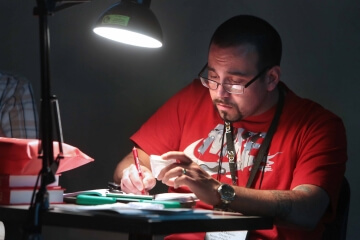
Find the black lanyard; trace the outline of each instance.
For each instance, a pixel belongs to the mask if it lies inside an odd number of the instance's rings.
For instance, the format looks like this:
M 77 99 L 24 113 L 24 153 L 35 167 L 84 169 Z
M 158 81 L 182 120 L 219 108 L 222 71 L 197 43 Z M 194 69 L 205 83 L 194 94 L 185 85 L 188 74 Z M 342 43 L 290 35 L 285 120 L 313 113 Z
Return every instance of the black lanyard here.
M 260 164 L 264 158 L 266 159 L 271 141 L 277 127 L 283 107 L 284 103 L 284 91 L 283 87 L 279 84 L 278 86 L 279 92 L 279 98 L 275 114 L 272 121 L 264 140 L 259 149 L 258 153 L 254 159 L 253 164 L 248 181 L 246 185 L 247 188 L 251 187 L 253 181 L 260 166 Z M 231 172 L 232 182 L 234 185 L 238 185 L 237 171 L 236 156 L 233 139 L 233 133 L 232 126 L 230 122 L 225 122 L 224 126 L 225 130 L 224 132 L 226 136 L 227 146 L 227 150 L 230 172 Z M 221 148 L 219 167 L 221 170 L 222 154 L 222 150 Z M 218 173 L 218 181 L 219 177 L 220 170 Z
M 233 185 L 238 185 L 237 179 L 238 181 L 237 173 L 236 154 L 234 146 L 233 135 L 233 131 L 232 124 L 229 122 L 225 122 L 224 128 L 225 126 L 225 132 L 227 144 L 227 153 L 230 171 L 231 173 L 232 181 Z

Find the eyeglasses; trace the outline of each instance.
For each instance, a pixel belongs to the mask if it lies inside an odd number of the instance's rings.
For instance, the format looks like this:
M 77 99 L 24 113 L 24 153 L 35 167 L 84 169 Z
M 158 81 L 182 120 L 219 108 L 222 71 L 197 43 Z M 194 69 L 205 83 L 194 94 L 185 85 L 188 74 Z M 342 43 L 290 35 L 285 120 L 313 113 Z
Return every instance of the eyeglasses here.
M 207 63 L 205 65 L 199 73 L 198 76 L 200 79 L 203 85 L 204 86 L 212 90 L 216 90 L 220 84 L 221 85 L 222 85 L 225 90 L 229 93 L 236 94 L 242 94 L 244 93 L 244 89 L 248 87 L 262 75 L 267 71 L 270 67 L 265 68 L 257 74 L 257 75 L 244 85 L 238 84 L 224 83 L 220 83 L 214 80 L 210 79 L 208 74 L 204 74 L 207 67 Z M 204 75 L 208 76 L 206 77 L 202 76 Z

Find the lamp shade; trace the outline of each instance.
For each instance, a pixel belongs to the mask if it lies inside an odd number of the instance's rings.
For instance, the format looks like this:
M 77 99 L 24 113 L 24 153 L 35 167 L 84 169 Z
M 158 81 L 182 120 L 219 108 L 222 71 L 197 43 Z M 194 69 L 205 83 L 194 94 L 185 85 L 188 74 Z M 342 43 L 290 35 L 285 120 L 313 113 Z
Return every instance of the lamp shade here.
M 93 29 L 95 33 L 103 37 L 116 41 L 136 46 L 152 48 L 158 48 L 162 46 L 162 33 L 160 25 L 155 15 L 150 9 L 148 5 L 128 0 L 124 0 L 112 6 L 101 14 Z

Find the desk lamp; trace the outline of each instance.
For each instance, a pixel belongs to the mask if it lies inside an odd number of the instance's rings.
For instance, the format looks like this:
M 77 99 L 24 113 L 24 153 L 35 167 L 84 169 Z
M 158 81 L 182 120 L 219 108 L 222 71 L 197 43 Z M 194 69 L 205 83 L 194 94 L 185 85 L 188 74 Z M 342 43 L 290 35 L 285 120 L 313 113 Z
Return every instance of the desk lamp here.
M 162 46 L 162 33 L 160 25 L 154 14 L 149 8 L 151 0 L 122 0 L 122 1 L 112 6 L 103 13 L 99 18 L 93 30 L 97 34 L 103 37 L 116 41 L 136 46 L 151 48 L 158 48 Z
M 42 158 L 42 168 L 39 173 L 40 187 L 36 195 L 32 197 L 29 213 L 28 225 L 24 229 L 25 238 L 33 240 L 42 239 L 41 235 L 42 219 L 42 212 L 48 210 L 49 206 L 49 198 L 47 190 L 47 185 L 53 182 L 62 157 L 62 135 L 61 124 L 56 96 L 51 95 L 50 78 L 50 41 L 48 21 L 48 16 L 52 15 L 56 12 L 74 5 L 92 1 L 90 0 L 36 0 L 37 5 L 34 9 L 34 15 L 39 16 L 39 30 L 41 73 L 41 101 L 40 124 L 39 158 Z M 93 31 L 102 36 L 121 42 L 144 47 L 157 48 L 162 46 L 162 34 L 160 26 L 155 16 L 149 8 L 151 0 L 123 0 L 104 12 L 99 19 Z M 59 155 L 54 159 L 53 143 L 54 139 L 53 134 L 53 130 L 57 130 L 57 135 L 59 143 Z M 130 38 L 121 39 L 125 36 L 130 36 Z M 37 186 L 37 183 L 34 188 L 34 194 Z M 114 28 L 116 34 L 112 35 Z M 55 123 L 55 129 L 52 128 Z

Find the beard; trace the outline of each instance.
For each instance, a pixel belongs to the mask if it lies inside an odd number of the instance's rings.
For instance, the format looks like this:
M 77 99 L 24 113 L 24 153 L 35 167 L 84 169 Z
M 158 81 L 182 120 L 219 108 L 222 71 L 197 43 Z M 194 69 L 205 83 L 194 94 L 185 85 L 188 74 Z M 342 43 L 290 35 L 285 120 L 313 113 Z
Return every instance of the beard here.
M 214 108 L 216 109 L 220 116 L 224 121 L 233 122 L 239 121 L 243 119 L 243 115 L 237 105 L 233 103 L 226 100 L 220 99 L 214 99 L 213 102 Z M 220 110 L 217 108 L 217 104 L 223 104 L 231 106 L 234 111 L 235 111 L 234 113 L 230 113 L 227 111 Z

